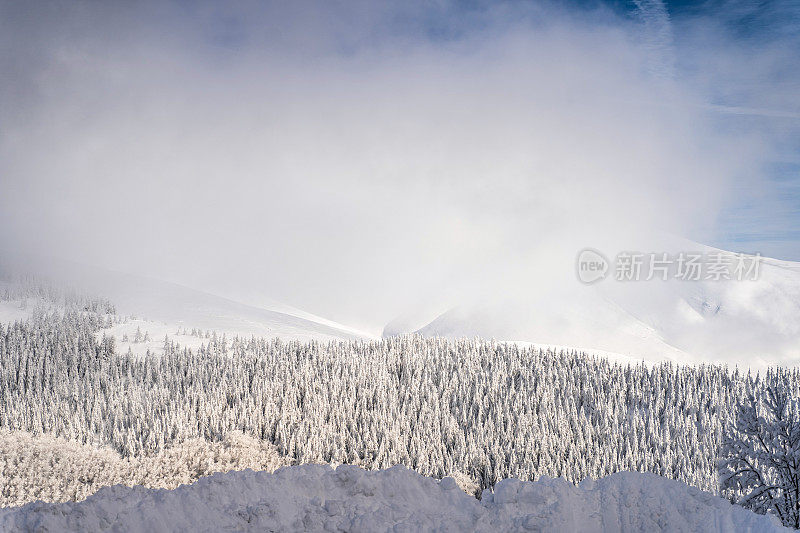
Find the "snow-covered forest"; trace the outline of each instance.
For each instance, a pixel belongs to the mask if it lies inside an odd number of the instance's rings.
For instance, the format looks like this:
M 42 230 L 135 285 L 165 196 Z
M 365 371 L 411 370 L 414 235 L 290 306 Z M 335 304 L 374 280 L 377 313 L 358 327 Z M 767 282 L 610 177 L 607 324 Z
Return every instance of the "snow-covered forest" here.
M 455 341 L 408 336 L 369 342 L 300 343 L 256 338 L 242 339 L 213 334 L 199 350 L 188 350 L 166 338 L 163 355 L 140 356 L 116 351 L 114 339 L 100 330 L 113 320 L 111 303 L 55 294 L 48 297 L 57 307 L 38 306 L 29 319 L 0 327 L 0 428 L 109 447 L 123 458 L 152 457 L 195 438 L 219 442 L 235 431 L 275 447 L 290 463 L 350 463 L 374 470 L 402 463 L 426 476 L 470 478 L 478 491 L 508 477 L 530 480 L 546 475 L 575 482 L 620 471 L 650 472 L 719 494 L 716 464 L 725 422 L 733 413 L 741 391 L 758 391 L 776 379 L 775 372 L 756 377 L 718 366 L 622 365 L 571 351 L 552 351 L 475 339 Z M 5 494 L 6 501 L 26 502 L 32 494 Z M 798 383 L 797 371 L 784 371 L 780 379 Z
M 800 53 L 800 0 L 685 2 L 655 0 L 570 2 L 501 0 L 236 2 L 219 1 L 71 2 L 0 0 L 0 287 L 0 531 L 136 532 L 301 531 L 537 531 L 583 533 L 634 531 L 800 531 Z

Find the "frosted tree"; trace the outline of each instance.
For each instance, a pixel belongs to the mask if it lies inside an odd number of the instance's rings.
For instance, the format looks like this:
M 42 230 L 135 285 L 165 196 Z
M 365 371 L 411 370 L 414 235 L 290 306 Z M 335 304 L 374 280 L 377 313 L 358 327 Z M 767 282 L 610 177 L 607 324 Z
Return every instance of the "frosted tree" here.
M 204 340 L 198 349 L 188 349 L 165 337 L 162 355 L 135 356 L 127 345 L 123 351 L 101 332 L 112 304 L 71 295 L 67 309 L 35 312 L 29 320 L 0 325 L 0 429 L 52 436 L 83 444 L 94 443 L 108 446 L 126 460 L 153 456 L 195 439 L 218 443 L 235 431 L 273 447 L 290 462 L 349 462 L 369 468 L 385 468 L 400 463 L 433 477 L 460 474 L 483 489 L 504 478 L 535 479 L 543 475 L 563 477 L 574 482 L 623 470 L 654 472 L 718 494 L 720 488 L 717 461 L 723 439 L 723 420 L 738 417 L 737 402 L 748 390 L 762 411 L 766 401 L 785 406 L 779 420 L 796 419 L 796 409 L 777 392 L 796 391 L 797 371 L 754 377 L 718 366 L 622 365 L 571 350 L 549 350 L 475 339 L 450 340 L 409 336 L 370 341 L 308 342 L 232 337 L 191 327 L 191 334 Z M 753 491 L 743 473 L 726 478 L 725 495 L 738 499 Z M 56 294 L 31 285 L 13 286 L 6 296 L 18 299 L 27 294 L 56 299 Z M 785 500 L 781 513 L 798 500 L 786 490 L 773 488 L 767 496 Z M 793 435 L 784 422 L 777 435 Z M 752 424 L 767 416 L 758 411 Z
M 790 371 L 778 369 L 768 371 L 765 387 L 758 391 L 748 390 L 745 401 L 737 406 L 733 421 L 725 431 L 720 464 L 721 488 L 728 493 L 733 501 L 762 514 L 769 513 L 777 515 L 784 525 L 800 529 L 800 399 L 798 393 L 796 375 Z

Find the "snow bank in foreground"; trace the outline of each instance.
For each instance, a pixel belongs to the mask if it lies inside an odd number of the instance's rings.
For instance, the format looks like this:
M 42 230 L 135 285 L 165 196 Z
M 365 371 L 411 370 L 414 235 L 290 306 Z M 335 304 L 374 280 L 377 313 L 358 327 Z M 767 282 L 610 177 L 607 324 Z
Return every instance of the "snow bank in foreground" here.
M 372 472 L 344 464 L 335 469 L 320 464 L 281 468 L 273 474 L 248 470 L 214 475 L 173 490 L 118 486 L 103 489 L 83 502 L 55 504 L 36 502 L 20 507 L 0 510 L 0 528 L 4 531 L 121 531 L 144 532 L 171 531 L 430 531 L 688 531 L 782 531 L 772 518 L 755 514 L 687 485 L 651 474 L 618 473 L 596 481 L 587 480 L 578 487 L 559 479 L 544 478 L 534 483 L 507 479 L 497 484 L 493 493 L 485 491 L 481 502 L 462 492 L 451 477 L 438 482 L 402 467 Z

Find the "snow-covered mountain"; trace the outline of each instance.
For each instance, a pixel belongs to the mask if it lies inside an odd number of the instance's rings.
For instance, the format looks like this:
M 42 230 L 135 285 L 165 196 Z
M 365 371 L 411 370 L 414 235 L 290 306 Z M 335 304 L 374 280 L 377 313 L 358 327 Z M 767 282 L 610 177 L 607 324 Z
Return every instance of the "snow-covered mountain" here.
M 460 490 L 454 478 L 429 479 L 401 466 L 373 473 L 353 466 L 304 465 L 283 468 L 272 474 L 250 470 L 213 475 L 171 491 L 119 485 L 101 490 L 83 502 L 59 504 L 36 502 L 17 508 L 0 509 L 0 528 L 10 531 L 140 531 L 145 532 L 198 531 L 520 531 L 593 532 L 645 531 L 770 532 L 786 531 L 774 517 L 759 515 L 695 488 L 651 474 L 623 472 L 575 486 L 562 479 L 542 478 L 535 482 L 502 480 L 491 490 L 486 489 L 480 501 Z
M 284 306 L 275 305 L 270 308 L 255 307 L 222 297 L 174 284 L 125 274 L 110 273 L 82 282 L 83 287 L 112 301 L 121 315 L 132 315 L 173 328 L 210 330 L 231 335 L 266 337 L 278 337 L 289 340 L 324 340 L 364 338 L 366 335 L 345 326 Z M 164 340 L 161 334 L 158 340 Z
M 574 348 L 625 361 L 673 361 L 681 363 L 715 362 L 757 368 L 771 364 L 794 365 L 800 362 L 800 263 L 762 258 L 756 280 L 661 280 L 620 282 L 614 279 L 613 264 L 607 278 L 590 285 L 580 283 L 574 274 L 574 253 L 557 266 L 570 275 L 550 281 L 546 274 L 554 269 L 539 270 L 536 262 L 530 269 L 531 276 L 510 289 L 494 291 L 492 279 L 478 284 L 475 294 L 464 293 L 443 303 L 432 294 L 431 301 L 408 311 L 384 327 L 384 337 L 415 332 L 427 336 L 480 337 L 545 346 Z M 66 285 L 107 298 L 115 304 L 119 315 L 136 317 L 107 328 L 122 350 L 159 352 L 166 335 L 183 346 L 198 347 L 205 339 L 191 330 L 241 336 L 280 337 L 289 340 L 319 340 L 371 338 L 371 334 L 271 301 L 243 295 L 241 300 L 259 303 L 252 305 L 170 283 L 141 277 L 62 263 L 42 269 L 40 261 L 37 272 Z M 674 256 L 683 251 L 722 255 L 735 262 L 737 255 L 675 238 L 662 250 Z M 0 321 L 11 321 L 24 315 L 17 302 L 0 302 Z M 147 338 L 134 343 L 138 331 Z
M 35 265 L 16 263 L 5 268 L 13 275 L 33 275 L 51 283 L 90 295 L 106 298 L 114 304 L 118 315 L 129 318 L 103 331 L 117 338 L 118 346 L 124 351 L 130 348 L 136 353 L 157 352 L 162 349 L 165 335 L 187 347 L 198 347 L 205 339 L 198 334 L 192 335 L 192 330 L 247 337 L 279 337 L 286 340 L 340 340 L 368 338 L 368 335 L 357 330 L 272 301 L 269 307 L 257 307 L 179 285 L 149 278 L 64 262 L 52 262 L 44 267 L 40 262 Z M 20 309 L 22 302 L 0 302 L 0 322 L 24 318 L 26 312 Z M 133 342 L 138 332 L 148 338 Z M 34 304 L 25 304 L 28 315 Z
M 646 361 L 671 360 L 684 363 L 715 362 L 754 367 L 770 364 L 792 365 L 800 362 L 800 263 L 761 258 L 757 280 L 686 280 L 616 281 L 613 270 L 607 278 L 588 286 L 576 280 L 543 289 L 527 290 L 523 287 L 515 295 L 468 297 L 431 320 L 422 311 L 415 321 L 413 311 L 388 325 L 384 334 L 417 333 L 429 336 L 464 337 L 478 336 L 503 340 L 572 347 L 595 352 L 608 352 Z M 676 242 L 667 252 L 677 255 L 679 249 L 714 255 L 720 251 L 694 243 Z M 726 260 L 735 261 L 737 256 L 729 252 L 722 252 Z M 573 263 L 563 267 L 574 269 Z

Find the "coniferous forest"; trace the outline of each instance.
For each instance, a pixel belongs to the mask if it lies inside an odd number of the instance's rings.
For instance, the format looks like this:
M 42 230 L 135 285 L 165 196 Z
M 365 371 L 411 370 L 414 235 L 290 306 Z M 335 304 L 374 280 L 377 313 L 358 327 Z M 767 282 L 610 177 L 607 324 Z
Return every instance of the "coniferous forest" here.
M 0 326 L 0 429 L 110 447 L 128 460 L 152 457 L 198 438 L 213 443 L 239 433 L 275 448 L 290 463 L 348 463 L 381 469 L 400 463 L 432 477 L 457 476 L 476 491 L 507 477 L 532 480 L 544 475 L 576 481 L 624 470 L 654 473 L 720 494 L 717 465 L 725 424 L 732 418 L 744 390 L 754 394 L 777 381 L 797 386 L 797 371 L 772 371 L 756 376 L 717 366 L 623 365 L 572 351 L 550 351 L 482 340 L 451 340 L 405 336 L 370 342 L 301 343 L 257 338 L 242 339 L 213 334 L 199 350 L 188 350 L 165 338 L 164 354 L 140 356 L 116 351 L 114 339 L 101 333 L 114 307 L 109 303 L 74 297 L 57 310 L 38 309 L 28 320 Z M 8 501 L 26 501 L 26 494 L 6 494 Z

